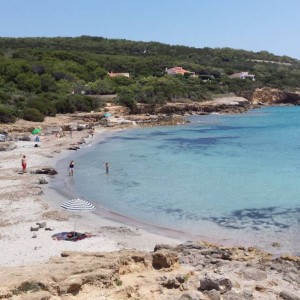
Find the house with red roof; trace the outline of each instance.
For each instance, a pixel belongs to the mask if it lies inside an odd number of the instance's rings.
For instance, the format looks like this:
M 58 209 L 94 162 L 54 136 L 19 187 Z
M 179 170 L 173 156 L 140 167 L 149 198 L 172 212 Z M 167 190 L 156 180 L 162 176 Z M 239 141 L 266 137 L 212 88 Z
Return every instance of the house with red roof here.
M 169 68 L 170 69 L 166 68 L 165 72 L 166 71 L 168 75 L 187 75 L 185 74 L 192 76 L 196 76 L 195 73 L 196 72 L 192 72 L 188 70 L 181 68 L 183 67 L 175 66 L 177 67 Z

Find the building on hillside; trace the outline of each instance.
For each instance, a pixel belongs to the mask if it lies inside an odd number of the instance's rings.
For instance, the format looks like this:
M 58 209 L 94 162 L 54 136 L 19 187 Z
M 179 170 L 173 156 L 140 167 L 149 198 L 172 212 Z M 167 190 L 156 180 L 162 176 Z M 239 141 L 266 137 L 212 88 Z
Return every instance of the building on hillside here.
M 194 77 L 196 76 L 195 73 L 196 72 L 192 72 L 188 70 L 186 70 L 181 67 L 175 66 L 177 67 L 169 68 L 170 69 L 166 68 L 165 72 L 166 71 L 168 75 L 188 75 Z
M 255 75 L 253 74 L 249 74 L 249 72 L 238 72 L 240 73 L 235 73 L 229 76 L 231 78 L 235 78 L 244 79 L 248 78 L 253 80 L 254 82 L 255 80 Z
M 114 77 L 121 77 L 119 76 L 128 77 L 129 79 L 130 75 L 129 73 L 119 73 L 109 72 L 108 75 L 113 78 Z

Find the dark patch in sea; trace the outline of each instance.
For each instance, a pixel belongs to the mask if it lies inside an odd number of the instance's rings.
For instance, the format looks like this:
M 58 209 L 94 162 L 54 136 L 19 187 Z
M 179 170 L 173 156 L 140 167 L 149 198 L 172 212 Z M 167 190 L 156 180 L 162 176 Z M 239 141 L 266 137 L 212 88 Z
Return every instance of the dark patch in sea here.
M 145 155 L 133 154 L 129 154 L 130 157 L 137 158 L 142 158 L 143 159 L 148 157 Z
M 176 147 L 182 149 L 188 150 L 201 149 L 206 149 L 212 146 L 220 144 L 225 144 L 230 141 L 238 139 L 240 137 L 234 136 L 223 136 L 219 137 L 214 137 L 192 138 L 180 138 L 168 139 L 166 140 L 167 144 L 161 145 L 157 148 L 162 149 L 169 148 L 171 143 L 172 145 Z
M 159 131 L 154 131 L 150 133 L 146 136 L 144 137 L 151 136 L 153 137 L 158 136 L 166 136 L 173 135 L 177 133 L 177 131 L 172 132 L 168 131 L 168 132 L 163 131 L 165 132 Z
M 266 128 L 265 126 L 235 126 L 217 125 L 213 125 L 215 126 L 203 127 L 189 128 L 185 128 L 181 130 L 176 131 L 179 132 L 180 132 L 187 133 L 185 132 L 202 133 L 208 133 L 216 131 L 226 131 L 245 130 L 254 129 L 254 130 Z
M 145 140 L 144 136 L 143 138 L 137 136 L 133 137 L 125 136 L 115 136 L 110 138 L 112 139 L 110 140 Z
M 300 223 L 300 208 L 290 208 L 270 207 L 259 209 L 254 208 L 252 209 L 235 210 L 225 216 L 219 217 L 212 216 L 204 219 L 205 220 L 211 221 L 219 225 L 219 226 L 231 229 L 240 229 L 251 228 L 258 231 L 264 228 L 271 228 L 277 230 L 287 229 Z
M 160 206 L 151 207 L 151 212 L 156 211 L 157 211 L 160 213 L 164 212 L 165 214 L 173 216 L 175 219 L 180 220 L 192 220 L 196 221 L 201 219 L 197 214 L 188 212 L 183 209 L 179 208 L 172 208 L 159 205 Z
M 129 181 L 125 179 L 124 180 L 118 179 L 114 179 L 111 181 L 112 185 L 116 186 L 115 190 L 121 192 L 123 192 L 127 190 L 127 189 L 131 189 L 136 187 L 140 185 L 141 184 L 137 181 Z

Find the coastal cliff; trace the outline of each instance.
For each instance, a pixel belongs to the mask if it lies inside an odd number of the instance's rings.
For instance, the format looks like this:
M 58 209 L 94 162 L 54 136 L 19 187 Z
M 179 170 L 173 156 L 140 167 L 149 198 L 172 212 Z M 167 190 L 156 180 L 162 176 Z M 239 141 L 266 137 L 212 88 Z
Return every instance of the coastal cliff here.
M 293 92 L 265 87 L 263 88 L 258 88 L 252 91 L 243 92 L 237 96 L 222 97 L 213 99 L 209 101 L 195 102 L 189 101 L 172 103 L 170 102 L 162 105 L 154 104 L 156 105 L 138 103 L 133 109 L 131 113 L 139 115 L 142 114 L 176 114 L 180 115 L 191 114 L 207 114 L 215 112 L 220 113 L 242 113 L 252 108 L 254 108 L 258 105 L 300 105 L 300 92 Z
M 254 105 L 258 104 L 273 105 L 280 105 L 278 104 L 287 105 L 299 105 L 300 103 L 300 92 L 293 92 L 277 89 L 265 87 L 263 88 L 255 89 L 254 91 L 250 92 L 245 92 L 240 95 L 246 98 Z

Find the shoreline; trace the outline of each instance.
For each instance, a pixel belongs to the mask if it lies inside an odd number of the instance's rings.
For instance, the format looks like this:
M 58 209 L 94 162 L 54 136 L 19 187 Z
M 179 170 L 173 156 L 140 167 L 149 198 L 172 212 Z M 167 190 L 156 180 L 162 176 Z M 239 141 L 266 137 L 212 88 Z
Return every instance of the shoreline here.
M 0 298 L 7 299 L 80 299 L 109 299 L 113 300 L 136 299 L 257 299 L 298 299 L 300 288 L 299 274 L 300 257 L 285 255 L 275 258 L 271 255 L 254 247 L 228 247 L 201 241 L 189 241 L 184 244 L 182 240 L 148 231 L 142 227 L 130 226 L 107 216 L 99 216 L 91 212 L 84 213 L 77 221 L 79 232 L 91 232 L 93 236 L 77 242 L 52 240 L 51 236 L 55 233 L 74 230 L 74 216 L 60 209 L 60 204 L 69 199 L 70 195 L 63 182 L 63 195 L 58 192 L 52 184 L 57 180 L 48 175 L 35 175 L 34 170 L 47 167 L 52 168 L 64 159 L 67 163 L 73 153 L 66 149 L 71 145 L 77 144 L 87 135 L 87 131 L 78 131 L 71 137 L 56 138 L 52 136 L 45 136 L 39 148 L 33 147 L 34 142 L 18 141 L 16 149 L 0 153 L 0 241 L 2 246 L 0 252 L 1 280 Z M 30 227 L 44 220 L 53 231 L 47 231 L 42 228 L 35 232 L 30 232 Z M 28 172 L 23 175 L 20 171 L 20 158 L 24 153 L 28 158 Z M 46 178 L 49 184 L 39 185 L 40 178 Z M 62 165 L 61 169 L 67 173 L 66 165 Z M 211 283 L 217 290 L 211 289 Z
M 159 226 L 129 217 L 118 212 L 112 211 L 101 205 L 96 203 L 93 203 L 97 208 L 94 214 L 101 218 L 114 222 L 115 222 L 121 226 L 127 226 L 134 230 L 137 228 L 144 230 L 149 233 L 155 234 L 163 237 L 175 239 L 179 242 L 177 243 L 194 240 L 199 240 L 215 244 L 220 246 L 233 247 L 253 247 L 272 254 L 274 257 L 278 257 L 284 253 L 296 255 L 295 251 L 288 251 L 285 247 L 279 246 L 281 244 L 276 234 L 273 235 L 274 238 L 268 243 L 263 244 L 263 240 L 256 238 L 254 234 L 249 234 L 249 240 L 241 237 L 235 238 L 233 234 L 225 231 L 221 235 L 215 236 L 210 233 L 205 235 L 200 233 L 192 233 L 179 229 Z M 102 129 L 100 134 L 96 134 L 92 143 L 91 146 L 101 140 L 105 134 L 110 134 L 115 131 L 114 129 Z M 73 155 L 63 158 L 62 161 L 66 167 L 68 164 L 69 160 L 76 158 L 77 150 Z M 66 181 L 65 186 L 70 192 L 72 189 L 72 183 Z M 117 130 L 127 130 L 125 129 L 135 130 L 131 126 L 126 128 L 116 129 Z M 89 145 L 87 145 L 78 150 L 79 151 L 85 151 Z M 219 231 L 215 224 L 207 225 L 213 227 L 218 231 Z M 72 198 L 76 197 L 73 190 Z M 61 185 L 60 187 L 60 193 L 63 193 Z M 63 177 L 68 180 L 68 175 Z M 58 178 L 55 179 L 57 182 Z M 97 222 L 96 218 L 95 222 Z
M 235 241 L 231 242 L 226 239 L 221 240 L 200 235 L 190 234 L 179 230 L 161 227 L 139 221 L 115 212 L 110 211 L 104 207 L 98 206 L 100 209 L 94 213 L 85 214 L 79 219 L 80 231 L 96 233 L 93 237 L 72 245 L 72 243 L 63 241 L 52 241 L 51 235 L 58 232 L 73 230 L 73 216 L 60 209 L 60 204 L 73 197 L 71 188 L 65 181 L 69 177 L 63 175 L 63 169 L 67 172 L 67 162 L 76 155 L 77 151 L 65 150 L 71 146 L 81 144 L 78 151 L 82 151 L 100 140 L 105 134 L 114 131 L 134 128 L 136 127 L 128 125 L 115 128 L 97 128 L 95 135 L 92 139 L 87 130 L 73 132 L 73 137 L 54 138 L 54 135 L 45 135 L 39 148 L 33 148 L 34 142 L 26 142 L 20 141 L 16 143 L 18 147 L 13 150 L 2 152 L 4 159 L 0 164 L 0 168 L 5 170 L 6 175 L 4 174 L 6 185 L 2 183 L 2 187 L 6 187 L 5 193 L 14 193 L 14 183 L 20 184 L 22 193 L 17 195 L 17 199 L 4 199 L 0 204 L 4 212 L 1 216 L 4 220 L 0 226 L 0 239 L 4 244 L 1 254 L 0 265 L 5 266 L 21 265 L 44 262 L 66 250 L 89 251 L 103 251 L 107 252 L 130 248 L 151 251 L 156 244 L 162 243 L 177 244 L 189 240 L 203 240 L 217 244 L 221 247 L 223 245 L 231 247 L 238 246 Z M 29 173 L 22 175 L 17 171 L 20 155 L 28 152 L 32 157 L 28 164 L 30 169 L 45 167 L 57 168 L 59 164 L 66 163 L 65 165 L 58 168 L 59 172 L 56 177 L 46 176 L 50 184 L 44 185 L 37 183 L 38 179 L 44 176 Z M 35 226 L 37 222 L 47 222 L 47 226 L 52 227 L 54 231 L 37 231 L 37 238 L 33 238 L 33 232 L 30 231 L 30 227 Z M 6 205 L 13 206 L 12 202 L 15 206 L 11 217 L 5 210 Z M 22 197 L 25 197 L 26 206 L 20 203 Z M 10 246 L 15 248 L 17 252 L 9 251 Z M 61 180 L 61 186 L 57 186 L 58 180 Z M 254 245 L 250 243 L 246 247 Z M 54 119 L 53 123 L 58 124 Z M 85 138 L 85 143 L 81 142 Z M 19 211 L 19 215 L 14 212 Z M 47 251 L 43 250 L 47 246 Z
M 155 245 L 162 243 L 175 245 L 188 240 L 203 240 L 220 245 L 231 246 L 237 246 L 236 243 L 204 236 L 192 234 L 168 228 L 161 227 L 141 222 L 108 210 L 104 207 L 98 206 L 100 209 L 94 213 L 84 213 L 78 221 L 80 232 L 92 232 L 95 236 L 73 244 L 68 241 L 52 241 L 51 236 L 55 233 L 73 230 L 74 219 L 72 215 L 62 210 L 59 206 L 65 201 L 70 200 L 73 196 L 70 186 L 65 181 L 70 177 L 63 175 L 63 169 L 67 173 L 68 160 L 75 156 L 77 152 L 99 141 L 106 132 L 131 128 L 128 124 L 125 128 L 107 129 L 97 129 L 93 139 L 88 135 L 88 131 L 76 131 L 72 137 L 55 138 L 54 136 L 45 136 L 41 143 L 41 147 L 37 148 L 33 147 L 34 142 L 17 142 L 17 148 L 2 154 L 9 157 L 8 161 L 4 161 L 4 167 L 9 175 L 6 179 L 9 184 L 20 181 L 26 177 L 31 184 L 20 182 L 22 193 L 13 203 L 17 206 L 14 208 L 21 216 L 14 213 L 10 216 L 5 212 L 1 219 L 7 219 L 8 224 L 0 224 L 0 240 L 4 243 L 1 251 L 0 266 L 14 266 L 45 262 L 52 257 L 59 255 L 64 251 L 102 251 L 107 252 L 124 249 L 153 250 Z M 38 179 L 44 176 L 29 173 L 22 175 L 18 173 L 15 166 L 19 165 L 19 155 L 25 152 L 29 154 L 29 170 L 44 167 L 58 168 L 58 164 L 63 164 L 58 170 L 57 178 L 52 178 L 48 175 L 46 176 L 49 183 L 43 186 L 37 183 Z M 55 230 L 51 231 L 39 230 L 36 234 L 38 238 L 33 238 L 34 234 L 29 228 L 36 226 L 36 222 L 47 222 L 47 226 Z M 80 146 L 78 151 L 65 150 L 71 145 L 77 144 L 85 138 L 85 143 Z M 24 195 L 26 206 L 19 203 Z M 8 199 L 9 207 L 13 202 Z M 7 187 L 7 192 L 11 192 L 11 188 Z M 13 247 L 14 251 L 9 251 L 9 247 Z M 61 184 L 57 186 L 59 179 Z M 36 193 L 32 196 L 32 190 Z M 5 204 L 1 206 L 5 209 Z M 29 217 L 22 218 L 24 215 Z
M 31 173 L 35 170 L 44 167 L 54 168 L 61 159 L 66 159 L 73 154 L 65 150 L 69 145 L 79 141 L 86 135 L 85 131 L 73 133 L 73 139 L 66 138 L 56 139 L 52 136 L 45 136 L 41 142 L 41 147 L 33 148 L 34 142 L 16 141 L 17 148 L 10 151 L 1 152 L 1 184 L 2 192 L 1 207 L 0 239 L 2 246 L 0 252 L 0 266 L 20 266 L 46 262 L 51 258 L 60 255 L 63 251 L 108 252 L 126 249 L 152 250 L 156 244 L 165 243 L 174 245 L 182 242 L 182 240 L 153 233 L 116 221 L 113 217 L 109 218 L 91 213 L 84 213 L 78 220 L 78 232 L 91 232 L 93 236 L 76 243 L 68 241 L 57 241 L 50 238 L 53 234 L 66 231 L 72 231 L 74 227 L 74 216 L 60 208 L 60 204 L 69 199 L 70 194 L 60 195 L 52 186 L 53 179 L 48 175 L 39 175 Z M 28 171 L 24 174 L 20 173 L 19 159 L 24 153 L 28 159 Z M 46 222 L 51 231 L 47 231 L 42 228 L 37 231 L 30 231 L 31 227 L 36 227 L 36 222 Z M 41 177 L 52 183 L 41 185 L 37 182 Z

